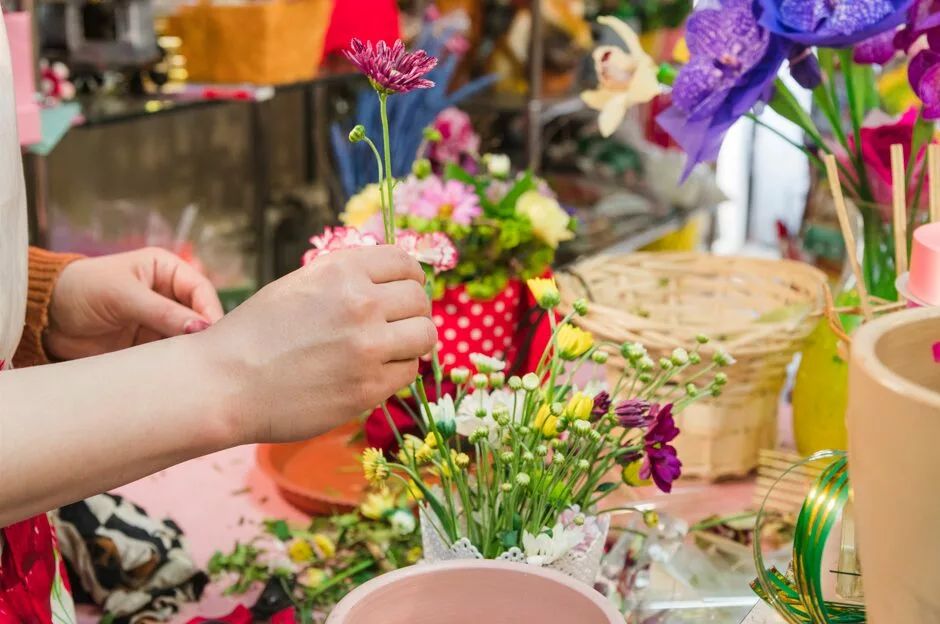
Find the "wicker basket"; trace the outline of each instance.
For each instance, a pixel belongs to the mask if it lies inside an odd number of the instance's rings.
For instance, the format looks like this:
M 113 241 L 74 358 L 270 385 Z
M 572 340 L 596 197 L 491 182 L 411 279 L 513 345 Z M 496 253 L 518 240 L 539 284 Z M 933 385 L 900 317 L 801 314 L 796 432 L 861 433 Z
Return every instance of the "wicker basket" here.
M 677 423 L 683 433 L 675 440 L 685 475 L 713 479 L 745 475 L 757 466 L 759 450 L 775 445 L 778 398 L 786 379 L 786 370 L 821 313 L 825 276 L 814 267 L 796 262 L 724 257 L 695 253 L 641 253 L 624 256 L 601 256 L 583 261 L 558 276 L 565 311 L 580 296 L 592 301 L 587 317 L 576 317 L 575 322 L 600 339 L 620 343 L 634 340 L 643 344 L 655 360 L 669 355 L 674 348 L 693 345 L 697 334 L 707 334 L 712 340 L 699 351 L 708 358 L 719 348 L 727 349 L 738 361 L 728 372 L 730 382 L 719 398 L 699 401 L 678 416 Z M 626 362 L 618 356 L 609 359 L 608 375 L 618 378 Z M 700 378 L 695 381 L 701 386 L 712 380 Z
M 183 6 L 171 20 L 169 28 L 181 38 L 181 52 L 186 58 L 189 80 L 197 83 L 275 85 L 309 80 L 316 76 L 321 60 L 326 34 L 335 0 L 261 0 L 238 4 L 212 4 L 206 0 Z

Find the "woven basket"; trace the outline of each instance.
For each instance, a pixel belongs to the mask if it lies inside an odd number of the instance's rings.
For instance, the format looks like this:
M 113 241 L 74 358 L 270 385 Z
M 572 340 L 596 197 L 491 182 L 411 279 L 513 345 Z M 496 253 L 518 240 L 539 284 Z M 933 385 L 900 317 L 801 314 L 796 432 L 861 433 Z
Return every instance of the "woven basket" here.
M 326 34 L 335 0 L 265 0 L 236 4 L 212 4 L 206 0 L 201 0 L 195 4 L 181 6 L 179 13 L 170 20 L 170 29 L 181 38 L 181 52 L 186 58 L 190 81 L 223 84 L 252 84 L 265 86 L 305 81 L 316 76 L 321 60 Z
M 589 315 L 574 320 L 598 339 L 620 343 L 636 341 L 644 345 L 654 360 L 669 356 L 675 347 L 691 348 L 698 334 L 707 334 L 712 340 L 699 351 L 705 359 L 722 347 L 738 360 L 727 372 L 730 380 L 720 397 L 696 402 L 676 418 L 682 434 L 675 440 L 685 475 L 713 479 L 745 475 L 757 466 L 759 450 L 775 444 L 778 399 L 786 378 L 786 370 L 821 313 L 825 276 L 813 267 L 798 262 L 712 256 L 698 253 L 640 253 L 623 256 L 601 256 L 583 261 L 557 277 L 563 296 L 562 309 L 567 312 L 576 298 L 585 297 L 591 302 Z M 626 362 L 616 355 L 609 360 L 608 376 L 618 378 Z M 697 378 L 700 388 L 712 380 Z

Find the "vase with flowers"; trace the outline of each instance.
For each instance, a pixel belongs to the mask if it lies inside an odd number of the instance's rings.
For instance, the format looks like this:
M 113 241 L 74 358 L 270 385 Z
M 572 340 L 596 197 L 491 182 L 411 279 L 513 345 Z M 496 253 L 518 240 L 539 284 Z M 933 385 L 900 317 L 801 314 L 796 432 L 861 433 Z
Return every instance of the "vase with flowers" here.
M 600 511 L 603 501 L 622 484 L 652 483 L 668 493 L 682 466 L 672 442 L 679 433 L 672 415 L 698 399 L 719 394 L 728 377 L 721 371 L 711 375 L 711 369 L 734 363 L 730 355 L 720 351 L 706 364 L 696 349 L 709 340 L 702 335 L 689 351 L 678 349 L 671 356 L 655 363 L 640 344 L 603 344 L 571 322 L 575 315 L 589 314 L 587 301 L 576 301 L 571 312 L 561 319 L 554 313 L 562 298 L 552 278 L 528 278 L 527 288 L 548 321 L 550 335 L 533 371 L 521 376 L 508 374 L 507 361 L 477 353 L 468 356 L 473 367 L 454 366 L 446 374 L 437 348 L 432 352 L 430 379 L 418 377 L 409 392 L 416 398 L 415 433 L 402 433 L 384 403 L 381 408 L 398 445 L 394 454 L 375 447 L 364 450 L 362 465 L 366 481 L 381 489 L 392 479 L 408 489 L 420 510 L 426 560 L 496 558 L 560 570 L 588 584 L 594 582 L 609 522 Z M 395 184 L 376 149 L 383 225 L 376 234 L 349 227 L 330 231 L 314 240 L 308 263 L 335 249 L 378 244 L 379 238 L 403 248 L 428 267 L 427 293 L 433 298 L 436 282 L 461 262 L 451 238 L 465 224 L 446 222 L 443 229 L 419 229 L 424 221 L 398 220 Z M 406 53 L 401 44 L 370 46 L 355 41 L 349 58 L 368 76 L 382 103 L 399 89 L 426 87 L 424 74 L 433 61 L 422 52 Z M 610 392 L 591 390 L 579 383 L 578 373 L 586 366 L 603 366 L 612 350 L 630 362 Z M 677 375 L 697 367 L 712 380 L 707 386 L 674 383 Z M 533 212 L 528 225 L 534 229 L 545 227 L 546 216 Z M 456 199 L 449 215 L 475 212 Z M 386 151 L 384 162 L 389 162 L 389 130 L 383 121 Z M 358 127 L 349 138 L 372 143 Z M 454 174 L 454 178 L 469 186 L 473 178 Z M 509 193 L 519 188 L 532 183 L 511 182 Z M 656 522 L 655 514 L 647 513 L 647 522 Z

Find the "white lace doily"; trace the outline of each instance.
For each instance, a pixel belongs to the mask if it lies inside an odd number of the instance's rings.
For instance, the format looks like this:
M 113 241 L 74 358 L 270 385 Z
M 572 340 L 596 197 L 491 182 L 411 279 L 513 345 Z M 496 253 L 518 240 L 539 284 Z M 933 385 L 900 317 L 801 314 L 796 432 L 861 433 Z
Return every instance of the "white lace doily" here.
M 545 567 L 562 573 L 588 585 L 593 586 L 598 575 L 611 519 L 606 514 L 597 519 L 600 531 L 586 550 L 572 550 Z M 450 546 L 442 536 L 443 532 L 422 508 L 420 514 L 422 534 L 424 562 L 432 563 L 455 560 L 472 559 L 485 559 L 468 538 L 462 537 Z M 517 547 L 513 547 L 498 555 L 496 559 L 510 561 L 528 565 L 527 559 L 522 550 Z

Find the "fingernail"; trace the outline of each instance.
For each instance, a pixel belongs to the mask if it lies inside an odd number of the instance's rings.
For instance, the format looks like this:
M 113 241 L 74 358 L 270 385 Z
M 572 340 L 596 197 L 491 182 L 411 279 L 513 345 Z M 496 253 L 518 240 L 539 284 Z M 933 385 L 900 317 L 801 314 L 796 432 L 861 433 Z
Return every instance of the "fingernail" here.
M 211 325 L 206 321 L 202 319 L 191 319 L 184 324 L 183 329 L 184 334 L 192 334 L 200 332 L 208 328 Z

